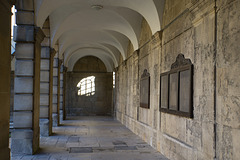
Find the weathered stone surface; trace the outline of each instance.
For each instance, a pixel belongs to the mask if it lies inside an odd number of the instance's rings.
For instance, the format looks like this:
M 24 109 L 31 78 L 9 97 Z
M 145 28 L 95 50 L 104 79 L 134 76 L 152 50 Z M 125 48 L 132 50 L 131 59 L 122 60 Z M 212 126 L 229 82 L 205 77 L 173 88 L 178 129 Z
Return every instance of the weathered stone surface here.
M 49 70 L 50 65 L 48 64 L 50 63 L 49 60 L 41 59 L 41 70 Z
M 15 93 L 33 93 L 33 79 L 31 78 L 27 78 L 29 77 L 24 78 L 16 77 L 15 80 L 15 85 L 14 83 L 15 89 Z
M 33 96 L 30 94 L 21 94 L 19 95 L 15 95 L 14 98 L 14 110 L 32 110 L 32 104 L 33 106 L 32 100 L 33 102 Z
M 48 118 L 49 110 L 49 106 L 40 106 L 40 121 L 41 119 L 42 118 Z
M 49 71 L 41 71 L 40 74 L 40 81 L 43 82 L 49 82 Z
M 58 125 L 58 115 L 55 113 L 52 114 L 53 125 L 52 123 L 53 127 L 59 126 Z
M 15 47 L 15 55 L 17 59 L 33 59 L 34 57 L 34 44 L 30 43 L 17 43 Z
M 34 42 L 34 26 L 20 25 L 16 26 L 14 26 L 14 41 L 16 42 L 20 41 L 20 42 L 24 41 L 29 42 Z
M 58 76 L 58 68 L 53 68 L 53 76 L 56 76 L 54 77 Z
M 41 58 L 50 58 L 50 47 L 41 47 Z
M 14 128 L 31 128 L 32 126 L 32 112 L 14 112 L 13 120 L 14 124 L 14 126 L 13 124 Z M 24 122 L 23 120 L 24 118 Z
M 44 94 L 40 94 L 40 105 L 47 105 L 45 106 L 49 105 L 49 95 Z
M 34 69 L 33 65 L 33 61 L 29 61 L 19 60 L 17 62 L 16 60 L 15 69 L 15 75 L 21 76 L 22 75 L 29 76 L 33 76 L 33 69 Z
M 52 111 L 53 113 L 57 113 L 57 103 L 53 103 L 52 106 Z
M 34 13 L 32 12 L 27 12 L 19 11 L 17 12 L 16 13 L 16 24 L 24 24 L 33 25 L 34 23 Z
M 34 11 L 34 7 L 33 2 L 32 0 L 18 0 L 16 4 L 16 9 L 30 11 Z
M 39 125 L 40 127 L 40 135 L 45 137 L 49 136 L 49 120 L 47 119 L 40 119 Z
M 40 93 L 44 94 L 48 94 L 49 92 L 49 83 L 45 82 L 47 83 L 40 83 Z
M 68 116 L 75 115 L 73 116 L 86 115 L 112 115 L 112 73 L 69 73 L 67 76 L 67 82 L 66 93 L 66 104 L 67 114 Z M 94 84 L 95 84 L 94 90 L 96 91 L 90 96 L 82 95 L 78 95 L 78 90 L 77 85 L 83 78 L 87 78 L 89 76 L 95 76 L 95 80 Z M 62 96 L 60 96 L 60 102 L 63 102 Z

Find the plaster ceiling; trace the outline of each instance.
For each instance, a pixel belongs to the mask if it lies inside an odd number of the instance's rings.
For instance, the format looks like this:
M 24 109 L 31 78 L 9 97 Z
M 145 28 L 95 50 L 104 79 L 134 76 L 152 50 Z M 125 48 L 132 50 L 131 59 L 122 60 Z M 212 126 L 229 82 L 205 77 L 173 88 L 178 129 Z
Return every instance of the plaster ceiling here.
M 120 56 L 124 60 L 126 59 L 127 49 L 130 40 L 133 45 L 134 50 L 137 50 L 139 46 L 139 40 L 141 28 L 141 23 L 143 18 L 147 21 L 153 34 L 161 29 L 161 22 L 164 4 L 164 0 L 35 0 L 35 16 L 37 26 L 42 27 L 46 19 L 49 17 L 50 25 L 50 39 L 51 47 L 57 49 L 60 58 L 64 59 L 64 65 L 68 67 L 70 71 L 79 58 L 90 55 L 100 58 L 104 63 L 109 72 L 113 70 L 113 68 L 118 66 Z M 104 8 L 97 10 L 92 8 L 93 5 L 100 5 Z

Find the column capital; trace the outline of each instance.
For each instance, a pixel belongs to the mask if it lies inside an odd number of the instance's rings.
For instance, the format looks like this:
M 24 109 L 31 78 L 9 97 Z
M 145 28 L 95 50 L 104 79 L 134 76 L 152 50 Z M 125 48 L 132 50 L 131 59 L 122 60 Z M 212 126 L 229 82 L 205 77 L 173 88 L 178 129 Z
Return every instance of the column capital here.
M 50 48 L 50 54 L 54 57 L 56 53 L 56 50 L 54 48 Z
M 39 42 L 40 44 L 44 39 L 46 37 L 44 33 L 40 27 L 35 27 L 34 30 L 35 31 L 34 34 L 35 38 L 34 36 L 35 41 Z
M 58 65 L 61 66 L 63 62 L 63 60 L 61 59 L 59 59 Z

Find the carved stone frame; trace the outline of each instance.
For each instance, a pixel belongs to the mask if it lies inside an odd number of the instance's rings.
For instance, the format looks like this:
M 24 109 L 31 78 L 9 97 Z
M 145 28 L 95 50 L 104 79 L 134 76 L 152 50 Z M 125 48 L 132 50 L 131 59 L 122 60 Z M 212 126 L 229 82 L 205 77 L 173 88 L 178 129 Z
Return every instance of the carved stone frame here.
M 160 76 L 160 94 L 159 108 L 161 112 L 163 112 L 181 116 L 191 118 L 193 118 L 193 65 L 190 59 L 185 59 L 184 55 L 183 54 L 179 54 L 176 59 L 176 60 L 171 66 L 171 70 L 168 72 L 162 73 Z M 186 107 L 188 107 L 188 111 L 181 111 L 180 108 L 180 88 L 184 86 L 180 86 L 180 82 L 181 80 L 179 75 L 185 71 L 188 71 L 189 73 L 188 81 L 189 83 L 187 87 L 189 88 L 188 95 L 187 93 L 188 98 L 187 103 L 190 104 Z M 170 92 L 170 77 L 172 74 L 176 74 L 176 72 L 178 76 L 177 81 L 177 95 L 177 109 L 175 110 L 170 109 L 169 102 L 170 104 L 170 96 L 171 96 L 169 92 Z M 161 94 L 164 92 L 162 84 L 162 79 L 165 75 L 165 78 L 167 75 L 168 79 L 167 85 L 166 89 L 167 87 L 168 91 L 164 91 L 168 93 L 167 99 L 162 99 L 162 95 Z M 167 100 L 167 108 L 166 106 L 162 106 L 163 100 L 165 101 L 164 104 Z
M 149 109 L 150 107 L 150 75 L 147 71 L 146 69 L 145 69 L 141 77 L 140 84 L 140 107 Z M 143 97 L 147 97 L 147 102 L 144 102 Z M 145 90 L 146 88 L 146 92 L 143 92 L 143 90 Z

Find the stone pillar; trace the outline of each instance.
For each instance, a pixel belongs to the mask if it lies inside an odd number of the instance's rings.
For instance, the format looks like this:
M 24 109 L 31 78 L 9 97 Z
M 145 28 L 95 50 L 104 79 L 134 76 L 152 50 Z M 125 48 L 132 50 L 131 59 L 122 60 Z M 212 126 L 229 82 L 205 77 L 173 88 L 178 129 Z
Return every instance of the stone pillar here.
M 63 119 L 63 89 L 64 91 L 63 84 L 64 84 L 63 73 L 64 66 L 62 65 L 61 64 L 60 71 L 60 97 L 59 95 L 60 98 L 59 99 L 60 103 L 59 101 L 60 105 L 60 121 L 64 120 Z
M 46 20 L 45 24 L 44 22 L 43 30 L 46 36 L 43 41 L 41 46 L 41 63 L 40 82 L 40 135 L 43 136 L 50 136 L 52 133 L 52 92 L 53 88 L 52 84 L 53 78 L 52 74 L 53 66 L 53 59 L 55 52 L 56 51 L 52 49 L 48 46 L 50 46 L 49 41 L 50 43 L 50 35 L 49 20 Z
M 40 89 L 40 65 L 41 43 L 44 37 L 43 31 L 39 28 L 34 26 L 34 10 L 33 1 L 23 1 L 19 0 L 16 6 L 17 11 L 16 14 L 16 21 L 17 25 L 14 29 L 14 40 L 16 43 L 16 50 L 15 54 L 16 58 L 15 71 L 14 111 L 13 116 L 13 125 L 12 140 L 11 147 L 12 153 L 33 154 L 38 150 L 39 146 L 39 111 Z
M 66 81 L 67 71 L 67 67 L 63 67 L 63 120 L 66 120 L 66 101 L 65 99 L 66 95 L 66 91 L 65 93 L 66 89 Z
M 53 89 L 52 110 L 52 116 L 53 126 L 55 127 L 59 125 L 59 116 L 58 112 L 59 108 L 58 99 L 58 85 L 59 81 L 58 76 L 58 65 L 59 63 L 58 54 L 56 54 L 53 61 Z
M 0 111 L 0 129 L 1 127 L 0 136 L 0 159 L 6 160 L 10 159 L 9 139 L 9 135 L 10 103 L 10 84 L 11 62 L 11 6 L 8 0 L 1 0 L 0 7 L 0 60 Z

